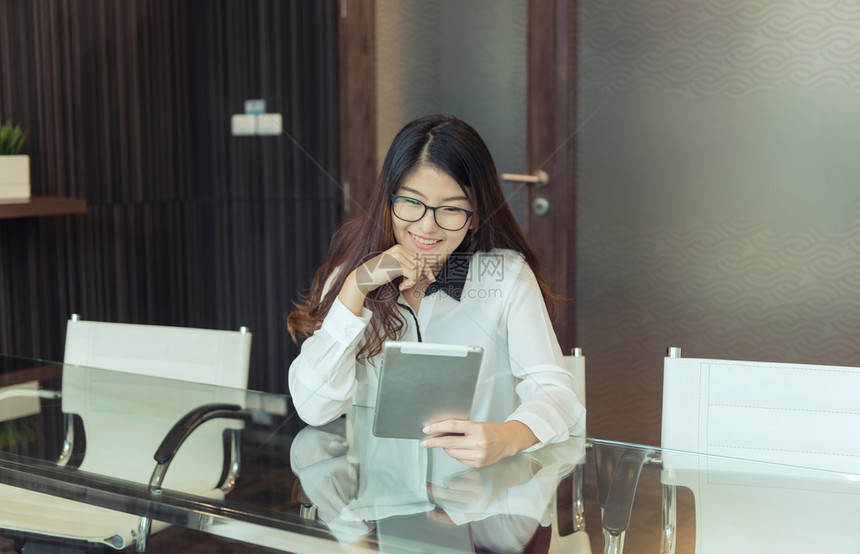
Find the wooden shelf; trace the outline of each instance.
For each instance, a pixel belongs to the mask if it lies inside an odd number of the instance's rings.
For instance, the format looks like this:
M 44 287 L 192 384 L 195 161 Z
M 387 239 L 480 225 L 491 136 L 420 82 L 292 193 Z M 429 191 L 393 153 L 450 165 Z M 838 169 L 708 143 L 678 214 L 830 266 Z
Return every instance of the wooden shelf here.
M 86 212 L 86 202 L 84 198 L 48 197 L 33 196 L 27 201 L 20 202 L 8 201 L 0 201 L 0 219 L 54 216 L 76 214 L 82 214 Z

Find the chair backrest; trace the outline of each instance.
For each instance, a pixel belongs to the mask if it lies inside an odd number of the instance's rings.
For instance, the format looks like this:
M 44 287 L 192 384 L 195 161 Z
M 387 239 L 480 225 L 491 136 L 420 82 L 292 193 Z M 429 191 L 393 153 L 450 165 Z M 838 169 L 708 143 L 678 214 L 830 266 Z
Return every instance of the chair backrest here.
M 584 408 L 586 405 L 586 385 L 585 362 L 585 357 L 580 348 L 574 348 L 571 355 L 563 357 L 567 368 L 573 374 L 576 379 L 576 384 L 578 388 L 575 391 L 581 400 Z
M 779 552 L 783 554 L 804 554 L 808 552 L 857 552 L 860 547 L 860 489 L 855 480 L 826 472 L 806 471 L 793 466 L 804 466 L 833 471 L 860 474 L 860 368 L 709 359 L 682 359 L 678 348 L 664 362 L 662 445 L 666 448 L 707 453 L 718 457 L 687 456 L 678 452 L 663 452 L 662 482 L 671 490 L 679 485 L 691 490 L 695 499 L 696 527 L 696 552 Z M 745 462 L 741 458 L 787 465 L 779 466 Z M 675 528 L 671 523 L 664 532 L 669 537 Z
M 666 357 L 664 365 L 662 428 L 662 447 L 860 474 L 860 368 L 800 364 Z
M 160 443 L 174 424 L 189 411 L 206 404 L 226 402 L 242 405 L 247 385 L 251 335 L 248 331 L 230 331 L 81 321 L 74 318 L 68 322 L 65 361 L 67 365 L 63 375 L 63 412 L 79 415 L 83 423 L 86 440 L 85 455 L 79 469 L 147 484 L 155 465 L 153 456 Z M 241 428 L 241 422 L 230 420 L 214 420 L 205 423 L 193 433 L 179 451 L 166 476 L 163 486 L 191 492 L 200 492 L 217 486 L 223 464 L 223 433 L 225 429 Z M 152 377 L 176 379 L 169 387 Z M 122 373 L 106 374 L 94 368 L 108 369 Z M 200 383 L 220 386 L 200 387 Z M 119 451 L 125 456 L 118 460 Z
M 574 391 L 582 403 L 583 407 L 586 407 L 586 386 L 585 357 L 580 348 L 573 348 L 571 355 L 564 356 L 565 366 L 574 375 Z M 582 434 L 587 435 L 586 421 L 587 415 L 582 421 Z
M 68 321 L 64 359 L 65 363 L 98 368 L 239 388 L 247 388 L 251 338 L 251 333 L 244 331 L 230 331 L 149 325 L 126 324 L 86 321 L 74 317 Z
M 564 510 L 564 514 L 572 518 L 572 525 L 562 525 L 558 520 L 560 513 L 559 505 L 554 507 L 550 546 L 550 554 L 561 553 L 591 554 L 590 538 L 584 527 L 583 495 L 582 490 L 582 473 L 585 460 L 585 446 L 583 442 L 583 449 L 572 475 L 569 480 L 572 487 L 571 506 Z M 580 348 L 573 348 L 571 355 L 564 357 L 566 368 L 573 374 L 575 381 L 575 391 L 585 408 L 586 404 L 586 386 L 585 357 Z M 582 421 L 583 435 L 587 433 L 586 422 Z M 564 535 L 561 534 L 564 529 Z

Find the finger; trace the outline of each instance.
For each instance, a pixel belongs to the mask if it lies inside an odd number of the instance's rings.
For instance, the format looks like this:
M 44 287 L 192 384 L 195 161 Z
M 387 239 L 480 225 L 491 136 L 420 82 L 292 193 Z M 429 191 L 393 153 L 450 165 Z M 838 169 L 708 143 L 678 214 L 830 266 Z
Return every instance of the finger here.
M 426 448 L 439 448 L 448 449 L 453 448 L 466 449 L 470 446 L 471 442 L 462 436 L 445 435 L 445 436 L 435 437 L 422 441 L 421 445 Z
M 427 268 L 424 262 L 421 258 L 414 255 L 409 255 L 399 252 L 394 254 L 400 266 L 400 269 L 403 276 L 411 281 L 413 285 L 418 282 L 422 281 L 425 276 Z
M 481 487 L 474 483 L 467 483 L 457 482 L 450 485 L 446 482 L 444 491 L 449 491 L 448 493 L 452 498 L 457 499 L 474 497 L 483 490 Z
M 466 434 L 473 428 L 474 424 L 473 422 L 466 420 L 451 419 L 449 420 L 444 420 L 432 423 L 423 428 L 423 432 L 428 435 L 432 435 L 440 433 L 457 433 Z
M 417 258 L 414 268 L 415 272 L 416 280 L 421 281 L 427 278 L 426 274 L 429 268 L 425 261 L 421 257 Z
M 421 280 L 434 281 L 435 279 L 429 261 L 422 256 L 416 255 L 411 259 L 414 261 L 416 273 L 416 279 L 420 281 Z
M 461 490 L 470 490 L 472 491 L 480 489 L 481 480 L 478 473 L 470 470 L 469 470 L 444 477 L 443 484 L 446 487 Z
M 444 449 L 445 452 L 452 458 L 471 468 L 476 468 L 481 467 L 482 463 L 480 458 L 473 450 L 453 449 Z

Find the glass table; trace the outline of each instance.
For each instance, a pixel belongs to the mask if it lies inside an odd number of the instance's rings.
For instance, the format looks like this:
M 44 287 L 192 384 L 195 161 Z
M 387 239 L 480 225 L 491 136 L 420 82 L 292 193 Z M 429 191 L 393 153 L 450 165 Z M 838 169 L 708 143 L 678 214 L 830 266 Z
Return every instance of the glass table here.
M 275 550 L 294 552 L 691 552 L 860 552 L 860 476 L 581 437 L 515 456 L 483 469 L 470 469 L 437 450 L 424 450 L 416 440 L 381 439 L 372 435 L 373 408 L 357 406 L 346 416 L 321 427 L 307 427 L 297 418 L 288 397 L 0 355 L 0 536 L 35 543 L 57 535 L 46 522 L 34 533 L 31 525 L 57 505 L 90 506 L 135 522 L 132 538 L 157 545 L 157 531 L 172 524 Z M 37 494 L 45 513 L 10 513 L 13 502 Z M 107 533 L 104 543 L 131 552 L 136 547 Z

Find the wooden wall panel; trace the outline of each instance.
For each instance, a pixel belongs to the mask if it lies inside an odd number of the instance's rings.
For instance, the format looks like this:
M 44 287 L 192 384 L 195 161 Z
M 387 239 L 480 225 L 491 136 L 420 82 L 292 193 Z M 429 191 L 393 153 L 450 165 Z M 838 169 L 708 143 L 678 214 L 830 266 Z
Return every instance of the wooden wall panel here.
M 199 218 L 190 154 L 191 127 L 188 113 L 187 26 L 185 3 L 165 1 L 93 2 L 41 0 L 0 3 L 0 120 L 13 119 L 29 130 L 26 151 L 31 157 L 32 189 L 35 194 L 84 197 L 90 206 L 87 215 L 0 221 L 0 351 L 57 359 L 62 354 L 65 318 L 74 311 L 89 319 L 166 324 L 204 324 L 208 319 L 200 312 L 203 296 L 187 283 L 199 281 L 200 232 L 192 231 Z
M 535 216 L 530 208 L 526 210 L 526 233 L 541 262 L 543 271 L 553 290 L 569 301 L 557 302 L 553 324 L 562 348 L 566 351 L 578 346 L 575 339 L 575 306 L 572 301 L 575 288 L 575 223 L 574 219 L 575 183 L 574 163 L 575 159 L 576 31 L 576 0 L 529 0 L 527 4 L 528 91 L 527 96 L 528 128 L 527 165 L 531 171 L 542 169 L 550 175 L 550 185 L 544 188 L 528 187 L 526 205 L 530 207 L 536 198 L 544 198 L 550 203 L 550 210 L 544 216 Z
M 28 129 L 34 193 L 85 197 L 89 207 L 86 215 L 0 221 L 0 351 L 56 359 L 62 356 L 65 320 L 71 312 L 99 320 L 225 328 L 247 325 L 253 332 L 251 387 L 285 391 L 287 367 L 296 350 L 288 341 L 284 319 L 297 290 L 307 286 L 316 266 L 321 262 L 338 217 L 335 1 L 101 0 L 0 0 L 0 119 L 15 119 Z M 270 111 L 284 114 L 284 134 L 276 137 L 230 137 L 230 114 L 241 112 L 247 98 L 265 98 Z
M 189 35 L 194 169 L 201 197 L 207 206 L 203 230 L 209 250 L 205 274 L 215 327 L 230 328 L 245 324 L 253 333 L 251 387 L 260 389 L 285 391 L 288 365 L 297 352 L 286 331 L 285 318 L 298 291 L 309 286 L 314 270 L 323 262 L 331 235 L 340 215 L 340 193 L 338 184 L 336 2 L 266 0 L 254 2 L 192 0 L 189 4 L 191 26 Z M 246 99 L 265 99 L 267 111 L 283 115 L 283 133 L 279 136 L 231 137 L 230 114 L 243 112 Z
M 338 16 L 340 115 L 341 179 L 343 186 L 344 209 L 350 217 L 368 212 L 371 195 L 375 187 L 381 161 L 377 157 L 377 94 L 376 85 L 377 73 L 375 17 L 375 0 L 340 0 L 340 10 Z

